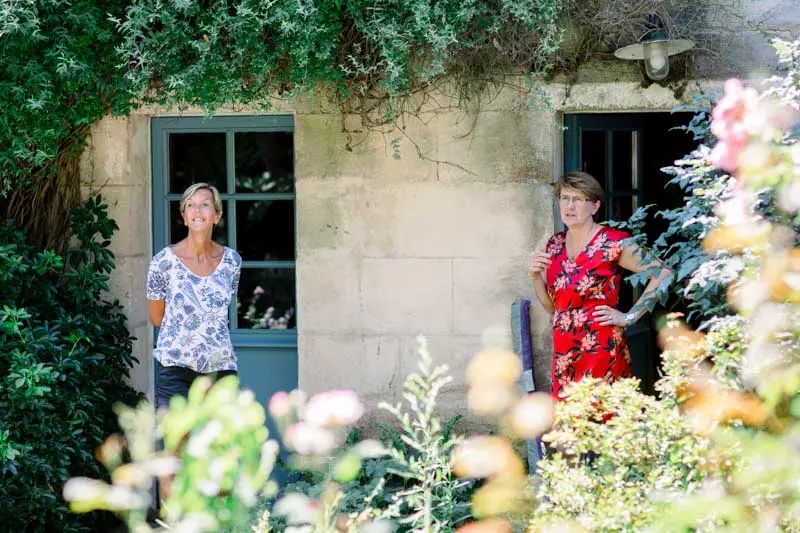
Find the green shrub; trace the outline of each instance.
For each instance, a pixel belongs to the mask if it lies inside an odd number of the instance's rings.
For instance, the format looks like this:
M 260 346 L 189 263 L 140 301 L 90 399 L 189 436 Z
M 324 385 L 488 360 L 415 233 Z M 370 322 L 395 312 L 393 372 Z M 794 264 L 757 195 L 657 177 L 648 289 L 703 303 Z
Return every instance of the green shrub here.
M 380 404 L 380 408 L 392 413 L 394 424 L 378 423 L 382 434 L 382 445 L 386 452 L 384 456 L 365 459 L 358 475 L 340 486 L 341 496 L 336 502 L 335 511 L 351 518 L 361 516 L 394 521 L 394 531 L 450 531 L 465 523 L 471 516 L 469 501 L 475 482 L 459 479 L 454 475 L 450 457 L 453 450 L 462 439 L 453 433 L 460 416 L 444 422 L 437 416 L 435 410 L 440 389 L 452 380 L 445 365 L 435 365 L 423 339 L 420 339 L 418 371 L 406 377 L 403 396 L 407 405 Z M 329 482 L 324 471 L 305 471 L 300 478 L 282 487 L 282 494 L 300 493 L 317 500 L 323 499 Z M 357 429 L 349 435 L 348 442 L 354 444 L 358 442 L 360 433 Z M 272 529 L 279 529 L 281 522 L 273 520 Z
M 661 493 L 668 491 L 691 492 L 697 489 L 704 476 L 701 466 L 707 442 L 691 433 L 682 420 L 676 402 L 662 401 L 638 391 L 638 381 L 624 378 L 612 386 L 596 379 L 586 379 L 569 387 L 567 401 L 556 410 L 555 430 L 544 437 L 557 451 L 539 462 L 538 469 L 540 480 L 538 491 L 540 502 L 531 525 L 537 527 L 564 520 L 574 521 L 590 531 L 640 531 L 650 525 L 657 505 L 653 500 Z M 611 415 L 605 422 L 603 412 Z
M 64 259 L 51 251 L 37 252 L 26 242 L 24 233 L 10 225 L 0 228 L 0 403 L 0 501 L 0 522 L 6 531 L 94 531 L 108 516 L 78 518 L 70 514 L 60 495 L 62 486 L 69 477 L 78 475 L 101 476 L 102 468 L 92 455 L 105 437 L 117 428 L 111 405 L 117 402 L 134 403 L 138 396 L 125 382 L 132 364 L 131 341 L 122 308 L 118 302 L 107 300 L 109 273 L 114 269 L 114 258 L 108 247 L 110 238 L 117 226 L 108 216 L 107 208 L 99 197 L 89 199 L 83 208 L 75 210 L 71 221 L 72 235 L 77 245 Z

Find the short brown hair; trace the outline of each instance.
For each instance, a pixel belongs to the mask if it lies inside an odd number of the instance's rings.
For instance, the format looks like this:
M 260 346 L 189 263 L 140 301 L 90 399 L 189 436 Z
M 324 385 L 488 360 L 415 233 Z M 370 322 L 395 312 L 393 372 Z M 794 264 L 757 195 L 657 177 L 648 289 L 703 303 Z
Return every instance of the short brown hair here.
M 566 174 L 562 179 L 555 183 L 555 189 L 556 199 L 560 196 L 562 189 L 567 188 L 574 189 L 582 193 L 593 202 L 603 202 L 604 198 L 604 192 L 599 182 L 591 175 L 582 171 L 573 171 Z

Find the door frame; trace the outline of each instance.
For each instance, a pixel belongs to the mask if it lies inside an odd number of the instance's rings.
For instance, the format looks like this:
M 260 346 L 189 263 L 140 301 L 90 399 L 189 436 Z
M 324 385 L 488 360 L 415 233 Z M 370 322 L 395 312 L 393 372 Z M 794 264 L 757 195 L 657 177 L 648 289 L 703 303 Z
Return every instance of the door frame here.
M 643 202 L 642 152 L 638 149 L 636 166 L 634 178 L 638 189 L 636 193 L 622 193 L 614 191 L 613 174 L 613 136 L 610 131 L 637 131 L 637 143 L 641 144 L 644 139 L 644 127 L 645 117 L 640 113 L 594 113 L 588 114 L 576 113 L 564 114 L 564 169 L 565 173 L 582 169 L 580 158 L 582 151 L 582 131 L 602 131 L 606 132 L 605 150 L 606 154 L 606 177 L 607 183 L 602 184 L 605 195 L 606 218 L 610 218 L 612 204 L 610 200 L 616 197 L 626 197 L 635 196 L 637 200 L 637 206 L 641 206 Z
M 642 146 L 644 138 L 645 113 L 585 113 L 575 112 L 563 114 L 563 173 L 584 170 L 581 159 L 582 149 L 582 132 L 587 131 L 602 131 L 606 133 L 605 139 L 606 183 L 601 183 L 605 194 L 604 202 L 606 211 L 606 218 L 610 218 L 612 207 L 612 198 L 636 196 L 638 206 L 643 205 L 643 183 Z M 636 167 L 633 172 L 636 183 L 636 192 L 616 192 L 613 188 L 613 131 L 637 131 Z M 637 361 L 634 356 L 633 364 L 634 370 L 638 368 L 644 391 L 652 394 L 651 388 L 657 378 L 657 371 L 655 367 L 656 355 L 652 350 L 655 340 L 651 337 L 654 333 L 649 324 L 650 316 L 645 320 L 641 320 L 625 329 L 629 340 L 645 338 L 644 343 L 639 343 L 645 351 L 646 361 Z M 554 197 L 554 217 L 557 232 L 565 229 L 559 215 L 557 200 Z M 634 301 L 636 300 L 638 291 L 634 291 Z
M 153 253 L 170 244 L 169 225 L 169 202 L 180 200 L 180 194 L 168 193 L 169 170 L 168 165 L 168 138 L 170 133 L 206 133 L 221 132 L 226 134 L 226 170 L 227 192 L 220 194 L 225 205 L 229 223 L 227 225 L 229 247 L 236 249 L 235 221 L 236 217 L 236 199 L 249 200 L 290 200 L 294 203 L 296 219 L 296 193 L 231 193 L 235 179 L 234 160 L 229 157 L 233 152 L 234 132 L 294 132 L 294 115 L 265 115 L 264 116 L 164 117 L 151 117 L 152 207 L 152 241 Z M 297 329 L 285 330 L 257 329 L 253 330 L 231 328 L 231 339 L 234 347 L 292 349 L 297 352 Z M 241 266 L 268 268 L 292 266 L 296 269 L 296 253 L 294 261 L 243 261 Z M 235 323 L 235 296 L 229 311 L 230 324 Z M 300 317 L 296 314 L 295 324 L 299 324 Z M 295 314 L 298 307 L 295 299 Z M 295 250 L 297 241 L 295 234 Z

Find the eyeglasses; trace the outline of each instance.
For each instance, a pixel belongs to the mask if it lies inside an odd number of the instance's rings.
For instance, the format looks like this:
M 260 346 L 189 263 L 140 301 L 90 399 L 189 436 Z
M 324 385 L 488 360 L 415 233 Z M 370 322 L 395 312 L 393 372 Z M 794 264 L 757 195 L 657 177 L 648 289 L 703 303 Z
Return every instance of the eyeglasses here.
M 589 198 L 576 196 L 565 196 L 561 195 L 558 199 L 561 204 L 568 204 L 572 203 L 581 206 L 586 204 L 586 203 L 591 201 Z

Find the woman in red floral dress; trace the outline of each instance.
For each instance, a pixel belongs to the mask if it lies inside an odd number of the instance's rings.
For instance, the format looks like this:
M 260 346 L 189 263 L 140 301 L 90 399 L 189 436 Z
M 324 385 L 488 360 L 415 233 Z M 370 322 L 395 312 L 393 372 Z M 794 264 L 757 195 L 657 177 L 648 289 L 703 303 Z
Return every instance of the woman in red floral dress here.
M 644 315 L 660 284 L 671 272 L 657 263 L 643 264 L 635 247 L 624 242 L 631 236 L 623 231 L 598 225 L 593 219 L 603 200 L 603 189 L 591 175 L 581 172 L 572 172 L 556 185 L 561 217 L 568 230 L 552 235 L 543 251 L 533 253 L 531 272 L 538 299 L 545 309 L 552 314 L 553 359 L 552 366 L 552 396 L 562 401 L 564 386 L 588 376 L 603 379 L 609 383 L 631 375 L 631 357 L 625 337 L 625 329 Z M 650 272 L 650 281 L 636 304 L 626 313 L 617 309 L 623 270 Z

